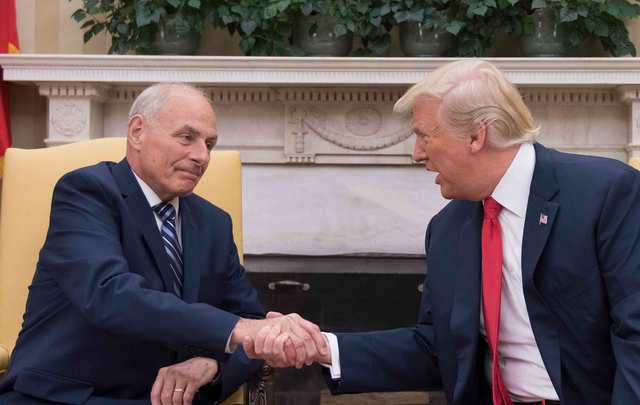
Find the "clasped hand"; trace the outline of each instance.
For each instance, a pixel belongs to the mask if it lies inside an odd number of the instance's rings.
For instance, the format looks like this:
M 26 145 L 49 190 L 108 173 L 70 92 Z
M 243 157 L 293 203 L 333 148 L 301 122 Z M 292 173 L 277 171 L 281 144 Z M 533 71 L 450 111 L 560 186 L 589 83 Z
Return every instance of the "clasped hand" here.
M 300 368 L 304 365 L 310 365 L 315 362 L 327 364 L 331 363 L 330 349 L 326 338 L 321 332 L 318 326 L 304 319 L 297 314 L 284 315 L 276 312 L 269 312 L 259 329 L 253 334 L 248 334 L 243 337 L 242 344 L 248 357 L 264 359 L 270 365 L 274 367 L 293 367 Z

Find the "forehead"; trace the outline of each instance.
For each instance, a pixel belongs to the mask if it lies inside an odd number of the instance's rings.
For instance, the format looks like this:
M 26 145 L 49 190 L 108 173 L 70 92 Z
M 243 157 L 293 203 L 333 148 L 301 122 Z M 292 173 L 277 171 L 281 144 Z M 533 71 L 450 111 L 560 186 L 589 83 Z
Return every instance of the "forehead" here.
M 441 102 L 434 98 L 422 97 L 417 99 L 412 108 L 412 112 L 411 123 L 412 127 L 431 128 L 438 127 L 439 125 L 438 113 L 440 108 Z
M 163 104 L 158 113 L 158 119 L 162 119 L 166 125 L 179 127 L 186 124 L 203 129 L 202 126 L 211 127 L 216 127 L 216 117 L 212 107 L 208 100 L 199 93 L 191 91 L 185 91 L 183 92 L 174 92 L 170 94 L 163 100 Z

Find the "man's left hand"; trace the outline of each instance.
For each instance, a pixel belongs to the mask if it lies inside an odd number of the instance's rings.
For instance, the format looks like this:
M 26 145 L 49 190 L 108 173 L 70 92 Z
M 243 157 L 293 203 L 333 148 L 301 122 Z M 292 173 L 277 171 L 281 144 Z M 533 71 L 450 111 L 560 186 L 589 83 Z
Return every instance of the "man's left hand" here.
M 152 405 L 191 405 L 196 392 L 203 386 L 210 383 L 215 377 L 218 372 L 218 362 L 214 359 L 202 357 L 196 357 L 186 361 L 170 366 L 162 368 L 159 371 L 151 391 L 151 397 Z

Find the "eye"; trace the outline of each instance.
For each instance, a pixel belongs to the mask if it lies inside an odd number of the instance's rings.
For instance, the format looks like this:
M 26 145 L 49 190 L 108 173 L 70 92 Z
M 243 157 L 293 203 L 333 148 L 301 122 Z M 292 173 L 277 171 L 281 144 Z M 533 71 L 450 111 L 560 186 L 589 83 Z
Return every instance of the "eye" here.
M 210 151 L 213 149 L 217 142 L 217 138 L 214 138 L 206 140 L 206 146 L 209 151 Z
M 184 143 L 191 142 L 193 139 L 193 134 L 192 134 L 188 132 L 185 132 L 177 134 L 177 136 L 181 141 L 186 142 Z

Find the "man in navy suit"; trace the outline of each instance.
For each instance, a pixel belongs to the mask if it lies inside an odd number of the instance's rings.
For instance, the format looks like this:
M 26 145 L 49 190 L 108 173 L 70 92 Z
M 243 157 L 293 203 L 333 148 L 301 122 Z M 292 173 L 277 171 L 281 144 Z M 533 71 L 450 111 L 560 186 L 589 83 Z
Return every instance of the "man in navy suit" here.
M 229 394 L 261 365 L 248 359 L 241 350 L 233 351 L 245 336 L 253 336 L 262 327 L 275 321 L 280 329 L 290 332 L 289 348 L 308 358 L 316 355 L 315 348 L 325 342 L 317 327 L 292 314 L 283 322 L 261 319 L 263 310 L 239 260 L 233 240 L 231 218 L 227 213 L 192 193 L 209 162 L 210 152 L 217 140 L 216 118 L 207 96 L 191 86 L 161 83 L 144 90 L 134 102 L 129 115 L 126 158 L 119 163 L 105 162 L 68 173 L 57 183 L 53 195 L 50 225 L 30 289 L 24 319 L 8 371 L 0 386 L 0 404 L 186 404 L 210 404 Z
M 427 272 L 418 323 L 415 327 L 368 333 L 327 334 L 332 354 L 316 358 L 330 369 L 329 385 L 334 393 L 410 390 L 443 390 L 450 405 L 502 404 L 623 405 L 640 404 L 640 173 L 627 165 L 610 159 L 561 153 L 534 142 L 538 129 L 516 88 L 489 62 L 470 60 L 450 63 L 434 71 L 408 91 L 395 105 L 395 111 L 411 111 L 415 139 L 414 160 L 424 162 L 426 170 L 434 172 L 444 198 L 453 200 L 431 219 L 425 237 Z M 245 349 L 251 357 L 259 356 L 278 366 L 291 365 L 283 339 L 275 328 L 265 327 L 254 340 L 246 339 Z

